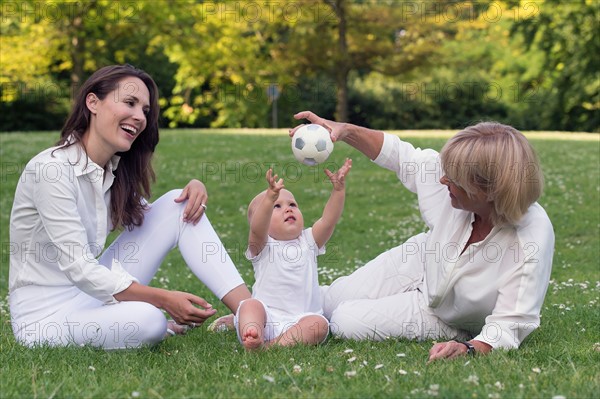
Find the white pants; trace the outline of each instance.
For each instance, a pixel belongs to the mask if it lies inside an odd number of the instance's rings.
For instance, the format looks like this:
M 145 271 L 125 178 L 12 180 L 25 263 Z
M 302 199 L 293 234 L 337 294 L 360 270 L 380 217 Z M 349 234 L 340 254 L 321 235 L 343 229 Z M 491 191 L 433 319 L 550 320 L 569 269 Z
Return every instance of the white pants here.
M 381 340 L 391 337 L 398 337 L 421 340 L 427 339 L 464 337 L 464 333 L 447 325 L 436 316 L 430 313 L 422 290 L 424 274 L 423 264 L 418 256 L 406 256 L 410 251 L 404 252 L 406 245 L 420 245 L 426 238 L 425 234 L 419 234 L 405 243 L 382 254 L 348 276 L 338 278 L 329 286 L 322 287 L 322 293 L 325 316 L 329 319 L 332 334 L 338 337 L 360 340 L 364 339 Z
M 10 297 L 12 325 L 17 340 L 26 345 L 46 344 L 56 346 L 87 344 L 108 349 L 132 348 L 158 343 L 164 338 L 167 328 L 167 321 L 162 311 L 148 303 L 131 301 L 108 305 L 84 293 L 74 286 L 57 287 L 37 286 L 27 286 L 14 290 Z M 174 190 L 164 195 L 154 202 L 146 213 L 143 224 L 130 231 L 126 230 L 104 251 L 99 260 L 100 264 L 110 267 L 113 259 L 118 259 L 124 268 L 142 284 L 147 285 L 152 279 L 168 252 L 177 246 L 191 271 L 220 299 L 233 289 L 244 283 L 236 268 L 205 214 L 197 225 L 182 222 L 182 214 L 186 203 L 174 203 L 182 190 Z

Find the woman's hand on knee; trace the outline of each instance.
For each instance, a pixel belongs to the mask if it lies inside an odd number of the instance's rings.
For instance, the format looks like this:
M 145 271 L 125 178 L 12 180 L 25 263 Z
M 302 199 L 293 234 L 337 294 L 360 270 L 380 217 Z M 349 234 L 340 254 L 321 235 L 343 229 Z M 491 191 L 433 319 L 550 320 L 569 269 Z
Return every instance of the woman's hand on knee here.
M 216 310 L 202 298 L 189 293 L 177 291 L 168 291 L 167 295 L 162 307 L 179 324 L 194 326 L 202 323 L 207 319 L 215 314 Z
M 198 180 L 192 179 L 183 189 L 180 196 L 173 201 L 179 203 L 187 201 L 183 215 L 183 219 L 185 222 L 189 222 L 195 225 L 199 222 L 201 218 L 204 214 L 207 208 L 207 204 L 208 196 L 206 188 L 204 184 Z

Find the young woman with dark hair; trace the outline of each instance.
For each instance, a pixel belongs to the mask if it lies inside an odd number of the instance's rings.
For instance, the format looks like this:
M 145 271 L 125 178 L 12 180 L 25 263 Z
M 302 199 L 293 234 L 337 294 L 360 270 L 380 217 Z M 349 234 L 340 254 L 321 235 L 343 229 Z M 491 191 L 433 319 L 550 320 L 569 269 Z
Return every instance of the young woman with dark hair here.
M 155 178 L 150 159 L 158 142 L 158 89 L 149 74 L 128 65 L 103 67 L 93 74 L 82 87 L 56 146 L 41 152 L 28 163 L 18 183 L 12 211 L 10 231 L 11 249 L 9 283 L 9 300 L 13 330 L 17 340 L 27 346 L 42 345 L 62 346 L 87 344 L 108 349 L 132 348 L 161 342 L 167 332 L 180 333 L 203 322 L 216 312 L 204 299 L 189 293 L 156 288 L 147 286 L 167 253 L 177 246 L 190 269 L 226 306 L 235 311 L 241 301 L 250 297 L 248 290 L 205 214 L 208 198 L 205 185 L 194 179 L 182 190 L 170 191 L 150 205 L 150 185 Z M 108 232 L 118 228 L 125 230 L 105 249 Z M 161 310 L 165 311 L 174 319 L 169 323 Z

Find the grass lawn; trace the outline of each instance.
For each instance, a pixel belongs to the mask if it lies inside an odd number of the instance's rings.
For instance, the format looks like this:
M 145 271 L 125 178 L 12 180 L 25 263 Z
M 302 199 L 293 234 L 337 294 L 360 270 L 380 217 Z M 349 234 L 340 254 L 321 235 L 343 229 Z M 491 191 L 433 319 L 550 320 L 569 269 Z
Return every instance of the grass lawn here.
M 262 353 L 245 353 L 233 333 L 211 334 L 202 326 L 184 336 L 172 337 L 156 347 L 130 351 L 108 352 L 91 348 L 25 349 L 16 344 L 11 332 L 7 301 L 9 236 L 8 231 L 14 189 L 21 170 L 31 157 L 56 141 L 58 133 L 0 133 L 0 240 L 2 244 L 0 271 L 0 332 L 0 396 L 29 398 L 64 397 L 88 398 L 271 397 L 338 397 L 575 398 L 599 397 L 600 379 L 600 135 L 534 134 L 530 137 L 540 156 L 547 184 L 540 202 L 546 209 L 555 227 L 556 245 L 552 278 L 542 311 L 542 326 L 527 339 L 519 351 L 498 351 L 483 357 L 425 364 L 432 343 L 391 339 L 381 343 L 331 340 L 319 347 L 276 348 Z M 209 216 L 248 285 L 253 283 L 251 265 L 243 256 L 247 238 L 246 206 L 252 197 L 265 187 L 264 175 L 270 164 L 286 178 L 286 187 L 295 193 L 308 225 L 318 218 L 331 188 L 321 168 L 309 168 L 294 162 L 286 133 L 240 131 L 164 131 L 154 160 L 158 179 L 153 191 L 154 198 L 195 178 L 204 181 L 209 191 Z M 346 209 L 325 255 L 320 257 L 320 283 L 327 284 L 337 277 L 348 274 L 383 251 L 399 244 L 425 227 L 417 211 L 416 197 L 403 188 L 393 173 L 381 169 L 343 142 L 337 146 L 329 161 L 333 169 L 349 156 L 354 160 L 348 183 Z M 172 252 L 151 284 L 159 287 L 189 291 L 204 297 L 225 314 L 225 307 L 188 271 L 178 251 Z M 417 146 L 441 149 L 448 132 L 399 133 Z

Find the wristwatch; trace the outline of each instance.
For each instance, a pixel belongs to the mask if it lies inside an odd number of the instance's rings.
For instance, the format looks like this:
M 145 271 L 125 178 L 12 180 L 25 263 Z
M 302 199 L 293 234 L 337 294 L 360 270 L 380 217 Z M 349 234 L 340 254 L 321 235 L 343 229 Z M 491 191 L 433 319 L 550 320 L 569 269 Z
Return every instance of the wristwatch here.
M 469 355 L 474 356 L 475 354 L 475 347 L 469 342 L 465 341 L 461 342 L 461 343 L 467 347 L 467 351 L 466 354 Z

